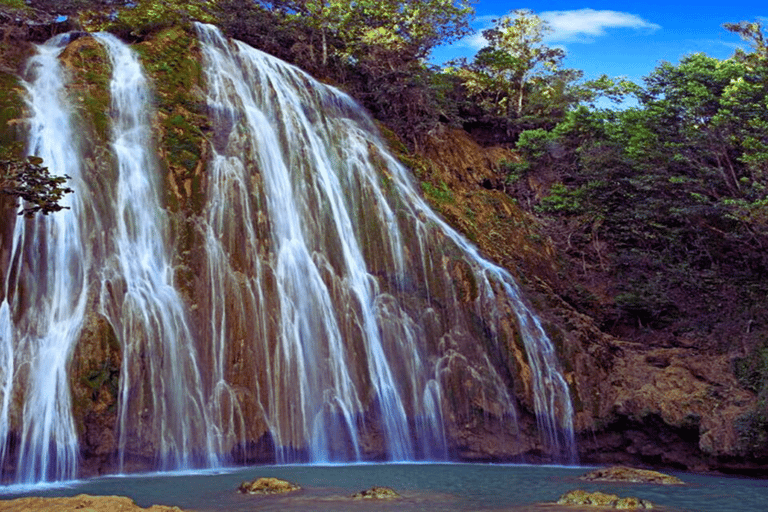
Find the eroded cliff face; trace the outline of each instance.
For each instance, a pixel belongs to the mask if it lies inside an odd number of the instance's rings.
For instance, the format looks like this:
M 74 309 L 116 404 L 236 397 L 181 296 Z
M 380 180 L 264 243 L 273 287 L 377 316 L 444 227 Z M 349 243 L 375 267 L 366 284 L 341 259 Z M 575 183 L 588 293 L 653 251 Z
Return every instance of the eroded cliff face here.
M 515 155 L 500 148 L 481 148 L 463 132 L 447 129 L 433 137 L 418 156 L 400 153 L 419 181 L 424 195 L 447 222 L 464 233 L 490 259 L 508 270 L 525 285 L 526 301 L 542 319 L 570 394 L 579 453 L 583 462 L 623 461 L 697 469 L 743 469 L 744 442 L 735 425 L 753 409 L 756 398 L 734 379 L 730 357 L 701 354 L 695 347 L 655 348 L 624 342 L 606 335 L 559 297 L 565 276 L 555 251 L 532 220 L 503 193 L 501 164 Z M 275 419 L 291 415 L 291 398 L 276 396 L 275 363 L 281 326 L 278 311 L 278 271 L 260 266 L 260 296 L 254 295 L 254 260 L 274 253 L 270 217 L 253 215 L 248 234 L 236 221 L 251 204 L 263 207 L 268 201 L 262 171 L 250 173 L 243 196 L 215 227 L 225 238 L 226 267 L 211 267 L 208 235 L 212 213 L 207 201 L 212 179 L 210 160 L 230 145 L 245 154 L 248 143 L 237 131 L 222 132 L 207 103 L 200 43 L 191 28 L 172 28 L 134 46 L 153 85 L 155 112 L 152 121 L 173 255 L 174 280 L 186 306 L 190 329 L 198 338 L 198 365 L 221 373 L 201 375 L 201 387 L 211 391 L 212 422 L 224 428 L 217 435 L 218 450 L 238 462 L 274 461 L 279 441 L 298 459 L 306 458 L 309 448 L 302 444 L 303 435 Z M 402 340 L 415 333 L 425 341 L 424 357 L 438 370 L 433 378 L 442 391 L 430 397 L 441 405 L 444 434 L 420 433 L 445 449 L 447 457 L 468 460 L 556 460 L 563 455 L 551 446 L 563 440 L 543 437 L 537 411 L 534 369 L 511 304 L 497 298 L 484 304 L 502 311 L 499 324 L 492 324 L 476 309 L 481 288 L 475 268 L 445 236 L 432 235 L 428 264 L 408 252 L 407 262 L 421 278 L 394 285 L 393 264 L 381 256 L 388 250 L 375 235 L 383 229 L 370 223 L 366 252 L 379 286 L 389 293 L 379 304 L 386 347 L 402 352 Z M 117 327 L 109 322 L 102 305 L 104 290 L 93 284 L 83 328 L 71 356 L 70 385 L 83 474 L 114 471 L 119 458 L 125 470 L 155 468 L 162 440 L 151 403 L 158 390 L 152 383 L 138 389 L 130 421 L 131 436 L 120 444 L 120 382 L 147 374 L 147 360 L 127 369 Z M 71 42 L 60 57 L 71 77 L 69 92 L 83 135 L 80 141 L 92 189 L 112 190 L 116 176 L 106 141 L 109 136 L 108 58 L 101 43 L 86 35 Z M 360 402 L 353 429 L 359 432 L 359 458 L 386 459 L 388 448 L 379 399 L 362 358 L 363 312 L 351 305 L 339 330 L 350 340 L 349 376 Z M 23 69 L 19 58 L 5 77 L 2 136 L 21 152 L 24 116 L 16 79 Z M 335 303 L 347 300 L 343 280 L 335 274 L 342 256 L 330 254 L 321 279 L 330 285 Z M 9 451 L 18 448 L 24 389 L 17 386 L 11 405 Z M 3 275 L 8 267 L 10 234 L 17 219 L 6 209 L 0 258 Z M 93 231 L 90 242 L 95 259 L 110 251 L 105 233 L 111 224 L 102 220 L 103 231 Z M 225 346 L 213 344 L 211 310 L 218 310 Z M 326 445 L 339 453 L 350 453 L 350 439 L 341 439 Z M 404 375 L 414 371 L 404 356 L 397 371 Z M 426 214 L 417 212 L 398 222 L 425 221 Z M 109 194 L 94 208 L 95 212 L 109 210 Z M 413 403 L 426 398 L 407 398 L 404 408 L 423 411 Z M 344 423 L 343 415 L 336 409 L 329 422 Z M 246 251 L 245 239 L 251 236 L 255 245 Z M 211 276 L 216 271 L 225 277 L 219 282 Z
M 741 353 L 712 353 L 699 349 L 695 339 L 666 344 L 659 342 L 650 345 L 618 339 L 602 332 L 590 317 L 578 312 L 562 298 L 568 279 L 553 248 L 537 229 L 537 224 L 502 193 L 503 163 L 514 160 L 515 155 L 500 148 L 482 148 L 462 132 L 447 130 L 424 147 L 421 179 L 428 182 L 425 196 L 453 224 L 460 227 L 491 258 L 516 272 L 526 286 L 530 299 L 547 322 L 546 329 L 555 342 L 565 377 L 569 384 L 575 412 L 574 421 L 581 461 L 587 463 L 623 463 L 656 465 L 693 470 L 760 471 L 760 455 L 751 453 L 751 435 L 745 424 L 757 405 L 757 395 L 745 388 L 734 375 L 734 361 Z M 450 197 L 429 193 L 444 183 L 451 192 Z

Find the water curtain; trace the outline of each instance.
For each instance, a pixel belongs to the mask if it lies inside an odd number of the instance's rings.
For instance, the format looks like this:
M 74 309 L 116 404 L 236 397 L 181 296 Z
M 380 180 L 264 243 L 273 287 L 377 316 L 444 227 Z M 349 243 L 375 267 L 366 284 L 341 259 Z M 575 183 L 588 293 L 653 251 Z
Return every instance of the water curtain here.
M 197 288 L 182 293 L 174 281 L 174 268 L 184 257 L 173 247 L 153 126 L 151 87 L 134 52 L 112 35 L 95 34 L 110 59 L 110 127 L 106 162 L 94 164 L 73 112 L 59 55 L 75 35 L 60 36 L 39 47 L 28 66 L 25 84 L 29 114 L 29 154 L 40 155 L 51 169 L 71 176 L 76 193 L 64 199 L 71 210 L 15 222 L 0 303 L 0 467 L 15 467 L 12 480 L 30 482 L 76 478 L 81 447 L 72 411 L 69 370 L 86 324 L 96 317 L 105 319 L 120 346 L 121 360 L 117 411 L 114 471 L 125 471 L 131 458 L 150 456 L 154 468 L 212 467 L 225 462 L 273 459 L 281 462 L 450 459 L 474 424 L 511 439 L 521 438 L 519 398 L 528 395 L 539 433 L 538 449 L 560 460 L 575 460 L 570 398 L 551 342 L 509 273 L 479 256 L 476 249 L 432 211 L 417 192 L 412 176 L 386 149 L 371 118 L 344 93 L 320 83 L 298 69 L 239 42 L 226 40 L 213 26 L 197 25 L 205 86 L 204 97 L 211 119 L 204 205 L 192 223 L 199 246 L 198 257 L 183 262 L 197 271 Z M 516 349 L 530 376 L 513 375 L 509 361 Z

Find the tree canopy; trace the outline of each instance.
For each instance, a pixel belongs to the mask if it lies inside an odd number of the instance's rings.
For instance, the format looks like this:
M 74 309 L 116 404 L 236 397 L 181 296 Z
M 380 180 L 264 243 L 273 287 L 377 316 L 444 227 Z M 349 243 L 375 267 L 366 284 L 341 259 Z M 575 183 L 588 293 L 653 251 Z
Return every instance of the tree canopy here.
M 737 51 L 732 58 L 721 60 L 702 54 L 687 55 L 677 64 L 662 62 L 636 90 L 638 106 L 621 110 L 603 110 L 582 106 L 570 111 L 554 128 L 523 131 L 516 145 L 523 160 L 509 166 L 508 190 L 539 216 L 549 219 L 552 236 L 579 262 L 579 272 L 586 282 L 599 274 L 612 276 L 611 308 L 602 308 L 605 325 L 678 326 L 703 328 L 703 316 L 719 322 L 724 303 L 735 317 L 753 314 L 754 298 L 768 290 L 763 278 L 768 271 L 768 199 L 765 194 L 768 183 L 768 67 L 763 57 L 764 41 L 759 23 L 726 24 L 752 43 L 753 52 Z M 730 288 L 739 282 L 738 293 Z M 537 182 L 537 192 L 530 185 Z

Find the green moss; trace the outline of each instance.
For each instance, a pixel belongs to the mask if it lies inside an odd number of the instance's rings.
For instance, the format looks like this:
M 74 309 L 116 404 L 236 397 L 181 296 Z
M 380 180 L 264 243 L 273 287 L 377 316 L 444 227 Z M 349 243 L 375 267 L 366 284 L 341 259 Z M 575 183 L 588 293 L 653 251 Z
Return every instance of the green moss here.
M 154 83 L 160 122 L 160 142 L 165 159 L 164 163 L 172 172 L 179 190 L 183 190 L 182 181 L 190 180 L 190 197 L 182 198 L 185 204 L 179 204 L 179 198 L 170 198 L 173 208 L 194 208 L 195 198 L 205 193 L 200 188 L 201 180 L 194 174 L 204 156 L 204 150 L 207 143 L 205 133 L 208 129 L 207 106 L 197 92 L 202 82 L 202 68 L 198 58 L 197 41 L 185 27 L 173 27 L 158 32 L 153 39 L 136 46 L 147 73 Z
M 0 0 L 0 6 L 2 6 L 20 9 L 25 9 L 28 7 L 27 6 L 24 0 Z
M 440 185 L 436 186 L 428 182 L 421 182 L 422 189 L 425 195 L 430 200 L 437 203 L 450 204 L 455 204 L 455 198 L 453 193 L 444 182 L 440 181 Z
M 735 426 L 738 437 L 739 447 L 743 454 L 753 456 L 759 456 L 765 453 L 768 448 L 768 412 L 766 409 L 766 404 L 764 400 L 760 400 L 758 406 L 752 411 L 736 419 Z
M 21 107 L 23 100 L 19 83 L 17 77 L 7 73 L 0 72 L 0 159 L 15 159 L 23 157 L 23 153 L 24 145 L 13 121 L 23 117 L 23 112 Z
M 753 392 L 760 393 L 768 393 L 768 345 L 755 348 L 749 355 L 734 360 L 734 374 L 742 385 Z
M 84 121 L 83 125 L 92 127 L 96 138 L 104 145 L 109 141 L 111 123 L 110 119 L 111 101 L 110 89 L 111 71 L 111 64 L 106 51 L 101 44 L 90 38 L 81 38 L 67 48 L 62 56 L 72 76 L 72 81 L 69 87 L 73 98 L 74 104 L 78 106 L 78 112 Z

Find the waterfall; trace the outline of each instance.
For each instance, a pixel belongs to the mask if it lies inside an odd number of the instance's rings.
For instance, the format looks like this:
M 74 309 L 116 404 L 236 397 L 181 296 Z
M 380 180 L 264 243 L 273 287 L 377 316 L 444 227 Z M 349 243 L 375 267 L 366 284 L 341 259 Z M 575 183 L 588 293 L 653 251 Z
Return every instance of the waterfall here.
M 226 40 L 214 26 L 196 25 L 205 89 L 196 92 L 208 108 L 210 121 L 202 206 L 188 218 L 195 255 L 178 253 L 164 201 L 165 181 L 158 159 L 151 86 L 134 51 L 110 34 L 94 34 L 109 58 L 110 123 L 102 161 L 85 154 L 99 141 L 82 141 L 84 117 L 75 115 L 59 56 L 71 37 L 60 36 L 39 47 L 27 70 L 29 153 L 40 156 L 53 172 L 70 175 L 75 192 L 64 200 L 70 210 L 15 222 L 0 297 L 0 471 L 22 483 L 76 478 L 82 450 L 75 425 L 69 374 L 72 356 L 93 317 L 107 324 L 121 348 L 112 471 L 208 467 L 232 461 L 322 462 L 368 460 L 449 460 L 475 428 L 520 444 L 518 453 L 535 449 L 556 459 L 575 460 L 569 388 L 559 370 L 553 345 L 510 273 L 484 259 L 475 247 L 442 220 L 420 196 L 409 172 L 389 153 L 372 120 L 350 97 L 289 65 L 239 42 Z M 178 289 L 173 272 L 179 264 L 194 271 L 194 288 Z M 522 423 L 531 409 L 540 438 L 524 445 Z M 525 368 L 526 376 L 514 375 L 514 363 Z
M 123 351 L 120 392 L 118 429 L 119 469 L 123 469 L 126 447 L 130 438 L 146 438 L 148 434 L 135 431 L 135 419 L 148 411 L 152 414 L 150 436 L 156 438 L 154 449 L 158 465 L 162 469 L 185 468 L 195 464 L 216 465 L 218 461 L 213 449 L 213 431 L 203 401 L 201 381 L 193 338 L 186 317 L 186 308 L 174 286 L 166 213 L 160 203 L 159 167 L 154 154 L 155 145 L 150 131 L 151 115 L 151 94 L 141 66 L 135 54 L 126 45 L 110 34 L 96 34 L 97 39 L 107 48 L 113 69 L 110 87 L 112 102 L 112 146 L 118 170 L 116 200 L 112 210 L 117 225 L 111 234 L 115 252 L 107 259 L 101 273 L 101 299 L 102 311 L 114 328 Z M 149 395 L 150 405 L 134 395 Z
M 3 401 L 0 432 L 3 436 L 1 455 L 8 456 L 9 428 L 8 407 L 15 391 L 10 376 L 17 374 L 24 393 L 16 474 L 17 481 L 25 483 L 47 480 L 73 479 L 77 474 L 78 442 L 71 411 L 68 370 L 68 363 L 83 322 L 87 297 L 87 274 L 92 261 L 84 237 L 83 210 L 88 207 L 80 194 L 65 197 L 63 205 L 72 209 L 57 215 L 41 216 L 16 222 L 10 250 L 10 264 L 4 277 L 5 297 L 0 309 L 0 333 L 2 344 Z M 81 159 L 65 93 L 65 80 L 58 57 L 68 41 L 67 36 L 60 36 L 41 46 L 27 66 L 25 86 L 30 114 L 28 153 L 39 156 L 57 174 L 69 174 L 76 189 L 82 186 Z
M 445 263 L 459 256 L 469 267 L 477 289 L 473 307 L 494 337 L 513 314 L 531 369 L 534 407 L 545 448 L 570 460 L 575 457 L 571 405 L 567 385 L 558 369 L 553 346 L 535 315 L 527 307 L 511 274 L 483 259 L 469 243 L 432 212 L 416 191 L 408 173 L 386 150 L 371 120 L 348 96 L 318 82 L 297 69 L 240 42 L 227 42 L 216 28 L 198 24 L 214 136 L 205 235 L 211 296 L 210 342 L 218 348 L 219 360 L 226 358 L 228 340 L 244 338 L 259 350 L 260 408 L 282 461 L 301 457 L 314 461 L 357 458 L 371 422 L 380 427 L 387 459 L 447 458 L 446 422 L 447 374 L 462 361 L 476 366 L 474 375 L 503 406 L 498 415 L 516 421 L 514 401 L 489 358 L 452 346 L 457 338 L 467 338 L 467 319 L 449 319 L 437 312 L 441 304 L 458 302 Z M 425 305 L 414 309 L 404 293 L 421 289 Z M 443 324 L 441 339 L 430 339 L 430 317 Z M 255 317 L 247 326 L 227 314 L 237 312 Z M 346 447 L 332 446 L 332 440 L 346 439 Z M 512 306 L 510 311 L 500 309 L 499 299 Z

